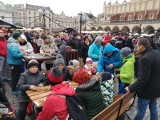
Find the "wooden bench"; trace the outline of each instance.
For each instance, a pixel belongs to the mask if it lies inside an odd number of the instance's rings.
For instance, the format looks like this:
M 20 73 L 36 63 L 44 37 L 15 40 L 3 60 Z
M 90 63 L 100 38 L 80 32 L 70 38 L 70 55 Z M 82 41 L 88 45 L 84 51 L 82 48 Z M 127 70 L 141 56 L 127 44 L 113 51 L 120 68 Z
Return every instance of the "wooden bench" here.
M 123 95 L 124 94 L 120 94 L 116 96 L 115 95 L 114 102 L 112 104 L 102 111 L 97 115 L 93 118 L 91 119 L 94 120 L 118 120 L 119 116 L 120 116 L 128 110 L 133 105 L 135 97 L 136 96 L 135 93 L 131 93 L 129 92 L 127 93 Z M 128 114 L 127 117 L 129 118 Z

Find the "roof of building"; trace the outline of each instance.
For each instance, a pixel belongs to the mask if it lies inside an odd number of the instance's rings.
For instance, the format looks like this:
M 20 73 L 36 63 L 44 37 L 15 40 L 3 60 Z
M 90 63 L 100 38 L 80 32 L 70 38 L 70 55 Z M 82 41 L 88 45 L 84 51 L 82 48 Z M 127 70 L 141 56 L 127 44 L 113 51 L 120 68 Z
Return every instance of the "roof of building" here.
M 50 9 L 50 7 L 39 6 L 28 4 L 26 2 L 26 9 L 36 10 L 37 11 L 39 9 L 43 9 L 47 10 L 52 13 L 54 12 Z

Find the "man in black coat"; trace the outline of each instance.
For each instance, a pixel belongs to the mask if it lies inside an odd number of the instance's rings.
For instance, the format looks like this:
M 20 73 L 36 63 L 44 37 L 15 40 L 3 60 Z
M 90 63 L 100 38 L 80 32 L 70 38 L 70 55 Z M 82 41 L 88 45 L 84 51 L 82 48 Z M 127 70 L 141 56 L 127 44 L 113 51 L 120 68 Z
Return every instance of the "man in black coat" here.
M 151 120 L 158 120 L 157 103 L 157 98 L 160 97 L 160 53 L 156 50 L 153 49 L 150 45 L 149 40 L 145 38 L 141 38 L 137 43 L 137 52 L 142 55 L 142 56 L 139 62 L 139 67 L 138 78 L 136 82 L 130 86 L 125 88 L 127 89 L 125 90 L 132 92 L 137 92 L 138 97 L 137 114 L 135 118 L 135 120 L 143 120 L 148 104 L 149 106 L 151 116 Z

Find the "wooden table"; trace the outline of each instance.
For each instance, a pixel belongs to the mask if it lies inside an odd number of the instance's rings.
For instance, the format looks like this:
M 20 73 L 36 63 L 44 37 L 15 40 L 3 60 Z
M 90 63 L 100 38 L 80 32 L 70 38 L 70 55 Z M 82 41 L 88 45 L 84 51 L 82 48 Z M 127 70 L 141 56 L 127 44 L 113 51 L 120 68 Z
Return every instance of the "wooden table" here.
M 79 56 L 78 55 L 78 50 L 72 49 L 71 50 L 67 50 L 67 55 L 66 56 L 67 60 L 67 64 L 68 64 L 70 60 L 77 59 L 77 61 Z
M 46 100 L 47 96 L 49 95 L 51 90 L 51 86 L 46 86 L 42 87 L 37 87 L 37 91 L 33 91 L 29 90 L 26 91 L 27 94 L 31 100 L 38 108 L 43 106 L 43 105 Z M 74 88 L 76 88 L 78 86 L 77 83 L 71 81 L 71 82 L 68 83 Z
M 55 60 L 56 59 L 53 55 L 53 57 L 48 56 L 44 56 L 40 54 L 30 54 L 28 55 L 23 57 L 23 61 L 24 60 L 26 64 L 24 65 L 27 65 L 30 60 L 33 59 L 37 60 L 38 61 L 40 66 L 39 67 L 40 71 L 41 69 L 41 64 L 43 61 L 50 60 Z

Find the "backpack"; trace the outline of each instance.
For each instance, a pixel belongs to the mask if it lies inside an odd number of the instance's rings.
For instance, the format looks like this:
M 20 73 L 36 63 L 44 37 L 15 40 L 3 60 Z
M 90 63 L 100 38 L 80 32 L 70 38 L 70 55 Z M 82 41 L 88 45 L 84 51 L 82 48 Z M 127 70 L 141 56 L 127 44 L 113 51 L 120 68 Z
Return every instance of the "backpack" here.
M 66 99 L 67 109 L 68 107 L 68 113 L 69 115 L 68 120 L 87 120 L 87 118 L 85 112 L 85 107 L 83 103 L 79 97 L 75 95 L 74 96 L 70 96 L 66 95 L 65 97 L 64 95 L 52 94 L 55 95 L 62 97 Z
M 68 108 L 69 116 L 68 120 L 87 120 L 87 118 L 85 112 L 85 107 L 83 103 L 80 99 L 79 97 L 74 95 L 75 96 L 66 96 L 66 103 Z

